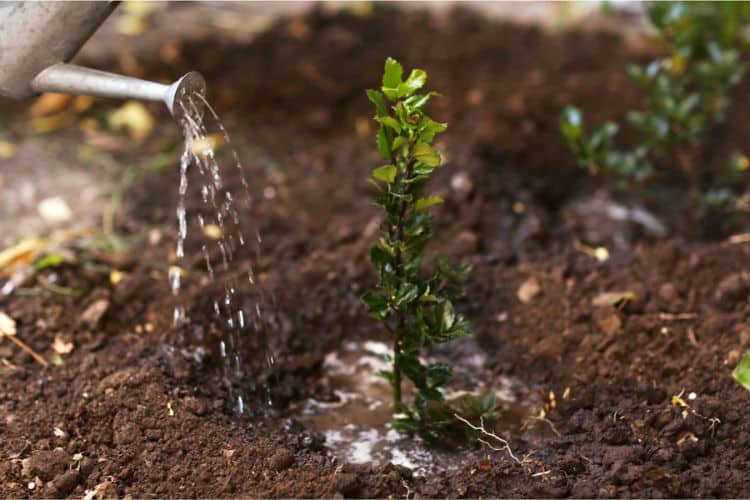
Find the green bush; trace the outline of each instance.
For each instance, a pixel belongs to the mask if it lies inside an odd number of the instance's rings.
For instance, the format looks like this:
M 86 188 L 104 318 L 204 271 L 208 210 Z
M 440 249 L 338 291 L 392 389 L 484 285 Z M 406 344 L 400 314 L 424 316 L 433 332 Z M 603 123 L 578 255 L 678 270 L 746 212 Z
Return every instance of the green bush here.
M 742 51 L 747 48 L 750 23 L 750 3 L 736 2 L 661 2 L 647 4 L 648 16 L 657 33 L 656 41 L 664 50 L 664 56 L 644 66 L 632 65 L 628 72 L 634 82 L 645 90 L 647 97 L 644 110 L 628 112 L 627 121 L 638 133 L 640 139 L 633 149 L 623 151 L 615 148 L 614 139 L 621 127 L 615 122 L 607 122 L 598 126 L 588 135 L 584 129 L 584 120 L 579 108 L 567 107 L 561 113 L 560 128 L 563 139 L 576 156 L 580 165 L 593 173 L 602 173 L 612 175 L 620 186 L 650 179 L 655 171 L 655 162 L 667 158 L 673 158 L 697 190 L 698 181 L 694 166 L 696 148 L 705 138 L 707 131 L 715 124 L 723 121 L 730 104 L 728 92 L 741 81 L 746 67 L 741 58 Z M 715 179 L 703 199 L 707 207 L 726 206 L 737 202 L 738 198 L 728 187 L 747 166 L 747 158 L 737 154 L 726 171 Z

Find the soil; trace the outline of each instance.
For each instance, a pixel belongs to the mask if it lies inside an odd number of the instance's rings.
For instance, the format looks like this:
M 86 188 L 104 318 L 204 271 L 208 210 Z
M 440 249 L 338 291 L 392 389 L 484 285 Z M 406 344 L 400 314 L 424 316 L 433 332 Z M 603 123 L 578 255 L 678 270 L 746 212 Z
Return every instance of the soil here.
M 134 236 L 127 251 L 111 252 L 78 247 L 73 263 L 32 275 L 21 286 L 29 293 L 0 296 L 0 309 L 17 321 L 18 337 L 49 359 L 56 336 L 75 345 L 60 365 L 43 368 L 9 342 L 0 343 L 0 495 L 7 497 L 68 497 L 94 491 L 101 496 L 164 497 L 566 497 L 750 497 L 750 424 L 744 414 L 750 394 L 732 379 L 731 370 L 750 344 L 749 244 L 725 239 L 742 225 L 695 224 L 684 185 L 668 163 L 656 187 L 623 193 L 612 190 L 606 179 L 585 175 L 559 141 L 556 119 L 563 104 L 579 103 L 591 121 L 621 117 L 641 101 L 623 71 L 627 63 L 641 61 L 656 53 L 646 44 L 634 46 L 612 32 L 577 29 L 550 33 L 534 27 L 492 22 L 464 9 L 439 17 L 378 6 L 369 16 L 319 11 L 280 20 L 251 40 L 171 40 L 174 50 L 134 55 L 143 76 L 162 79 L 197 67 L 207 78 L 211 100 L 224 120 L 245 165 L 256 202 L 252 213 L 264 240 L 256 269 L 267 307 L 266 337 L 247 358 L 255 396 L 246 415 L 237 417 L 212 362 L 198 364 L 185 357 L 181 337 L 171 326 L 172 299 L 166 276 L 175 240 L 176 167 L 139 178 L 128 191 L 116 227 L 118 234 Z M 510 445 L 523 464 L 480 446 L 458 452 L 459 468 L 418 477 L 406 468 L 388 463 L 351 465 L 330 455 L 320 434 L 300 423 L 293 412 L 307 397 L 324 396 L 323 357 L 349 340 L 387 340 L 359 303 L 359 294 L 375 282 L 367 257 L 377 214 L 365 176 L 378 159 L 367 124 L 371 111 L 362 89 L 375 86 L 386 55 L 428 70 L 430 86 L 444 94 L 431 108 L 435 117 L 451 124 L 439 145 L 448 158 L 432 185 L 447 201 L 436 213 L 434 249 L 475 266 L 460 308 L 470 318 L 488 377 L 513 377 L 543 396 L 547 420 L 529 420 Z M 705 173 L 719 168 L 733 146 L 750 140 L 743 113 L 749 96 L 747 82 L 736 94 L 736 107 L 700 153 Z M 612 202 L 652 211 L 666 228 L 664 234 L 593 210 Z M 177 128 L 161 113 L 159 137 L 112 154 L 122 162 L 150 154 L 165 140 L 179 141 Z M 192 324 L 209 329 L 212 321 L 206 290 L 194 283 L 180 297 L 190 307 Z M 85 141 L 78 129 L 66 129 L 49 135 L 50 142 Z M 42 291 L 51 281 L 85 293 L 69 297 Z M 518 300 L 519 286 L 534 279 L 539 291 L 527 301 Z M 601 294 L 628 291 L 635 297 L 614 307 Z M 122 72 L 123 57 L 96 60 L 98 67 Z M 602 262 L 580 249 L 605 245 L 610 257 Z M 23 103 L 6 106 L 10 117 L 21 116 Z M 110 268 L 126 273 L 113 285 Z M 274 366 L 265 364 L 266 347 L 274 354 Z M 8 159 L 2 169 L 24 168 Z

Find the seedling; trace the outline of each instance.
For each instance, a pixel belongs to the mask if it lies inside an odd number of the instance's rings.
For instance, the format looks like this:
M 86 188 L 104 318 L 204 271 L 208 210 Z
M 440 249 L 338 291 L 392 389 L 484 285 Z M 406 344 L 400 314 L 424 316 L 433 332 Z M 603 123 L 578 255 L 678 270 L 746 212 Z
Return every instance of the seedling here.
M 630 77 L 647 92 L 645 110 L 628 112 L 627 121 L 640 135 L 640 140 L 632 150 L 617 150 L 613 141 L 620 128 L 617 123 L 607 122 L 597 127 L 588 136 L 584 130 L 584 119 L 579 109 L 571 106 L 563 109 L 560 126 L 563 138 L 578 159 L 579 164 L 591 172 L 608 174 L 614 177 L 620 186 L 647 180 L 654 175 L 656 162 L 668 158 L 673 158 L 691 183 L 694 193 L 701 194 L 695 163 L 697 148 L 710 128 L 723 120 L 730 105 L 728 92 L 741 81 L 746 68 L 740 57 L 740 49 L 747 45 L 746 29 L 750 20 L 750 4 L 738 2 L 659 2 L 647 5 L 648 16 L 657 33 L 656 41 L 664 50 L 664 57 L 653 61 L 643 67 L 634 65 L 629 68 Z M 713 182 L 725 185 L 710 188 L 703 196 L 706 207 L 725 206 L 740 200 L 726 187 L 740 171 L 747 168 L 747 157 L 736 154 L 727 170 Z
M 392 386 L 395 428 L 406 432 L 419 434 L 428 441 L 436 441 L 454 421 L 453 413 L 446 403 L 441 389 L 451 377 L 451 367 L 442 363 L 424 363 L 420 357 L 427 346 L 470 335 L 468 321 L 456 311 L 452 302 L 463 295 L 461 284 L 468 276 L 469 266 L 452 267 L 442 258 L 436 258 L 434 268 L 429 274 L 423 269 L 425 248 L 432 236 L 429 211 L 444 201 L 438 196 L 425 194 L 425 186 L 431 175 L 441 164 L 441 154 L 431 145 L 436 135 L 445 131 L 448 125 L 434 121 L 423 110 L 431 98 L 439 95 L 435 92 L 417 93 L 426 84 L 427 74 L 422 70 L 414 68 L 405 80 L 402 66 L 395 59 L 387 58 L 381 90 L 367 90 L 367 96 L 375 106 L 375 120 L 379 125 L 376 140 L 377 147 L 387 163 L 372 170 L 372 181 L 381 194 L 375 202 L 384 213 L 379 241 L 371 249 L 371 261 L 379 276 L 378 286 L 362 295 L 362 300 L 374 318 L 381 321 L 391 336 L 393 348 L 392 369 L 380 373 Z M 415 390 L 413 401 L 407 405 L 401 395 L 404 376 L 413 383 Z
M 733 372 L 733 376 L 742 386 L 748 390 L 750 390 L 750 351 L 743 356 L 743 357 Z

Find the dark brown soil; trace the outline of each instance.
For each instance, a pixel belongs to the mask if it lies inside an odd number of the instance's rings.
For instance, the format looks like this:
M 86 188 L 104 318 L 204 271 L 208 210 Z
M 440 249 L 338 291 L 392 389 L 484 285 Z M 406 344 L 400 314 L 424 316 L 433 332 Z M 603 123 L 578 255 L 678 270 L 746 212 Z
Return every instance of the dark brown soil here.
M 750 343 L 749 245 L 710 241 L 691 223 L 681 185 L 666 174 L 658 197 L 644 190 L 638 195 L 612 194 L 605 180 L 584 175 L 558 140 L 557 117 L 562 105 L 578 102 L 593 121 L 620 117 L 639 100 L 623 71 L 627 63 L 648 57 L 649 48 L 634 50 L 613 34 L 576 31 L 548 34 L 536 28 L 494 23 L 462 10 L 443 18 L 379 8 L 370 17 L 315 12 L 304 18 L 283 20 L 250 43 L 177 42 L 179 57 L 166 64 L 153 55 L 138 55 L 145 77 L 173 76 L 192 68 L 206 74 L 211 95 L 245 162 L 257 202 L 253 212 L 264 240 L 257 271 L 268 306 L 268 333 L 276 364 L 253 373 L 258 388 L 268 385 L 274 405 L 268 408 L 261 388 L 249 417 L 235 417 L 210 365 L 196 366 L 183 357 L 173 328 L 166 270 L 174 243 L 175 171 L 147 176 L 130 189 L 117 231 L 132 235 L 157 226 L 170 235 L 153 244 L 141 237 L 129 251 L 117 254 L 78 250 L 77 263 L 55 270 L 58 284 L 87 291 L 78 298 L 53 294 L 0 296 L 0 309 L 18 321 L 18 335 L 46 357 L 57 334 L 76 345 L 62 366 L 42 368 L 8 342 L 0 344 L 0 449 L 0 496 L 79 496 L 95 487 L 102 496 L 165 497 L 405 497 L 750 497 L 750 424 L 746 416 L 750 394 L 731 379 L 731 370 Z M 365 176 L 377 160 L 370 131 L 362 129 L 371 113 L 362 89 L 375 86 L 386 55 L 428 70 L 431 86 L 443 94 L 432 110 L 451 126 L 441 145 L 449 160 L 433 184 L 448 202 L 436 213 L 435 250 L 475 265 L 462 305 L 490 362 L 487 373 L 513 376 L 557 400 L 546 421 L 511 443 L 516 456 L 528 458 L 522 467 L 498 451 L 480 463 L 471 458 L 458 470 L 420 479 L 392 464 L 350 465 L 329 457 L 321 437 L 290 418 L 288 409 L 314 392 L 323 356 L 346 339 L 385 338 L 360 305 L 358 295 L 375 280 L 366 258 L 376 215 Z M 573 202 L 596 197 L 631 202 L 636 198 L 665 221 L 672 236 L 657 241 L 635 226 L 576 212 Z M 745 84 L 728 124 L 718 129 L 703 155 L 706 172 L 719 167 L 733 145 L 750 142 L 743 112 L 749 100 Z M 205 291 L 194 285 L 183 294 L 196 325 L 211 322 Z M 620 307 L 594 305 L 602 292 L 634 291 L 636 298 Z M 579 250 L 576 242 L 609 247 L 610 259 L 601 263 Z M 527 304 L 516 298 L 519 286 L 534 277 L 542 291 Z M 468 175 L 469 189 L 453 189 L 450 182 L 460 171 Z M 126 278 L 112 286 L 109 267 L 126 271 Z M 39 273 L 22 286 L 40 287 L 47 273 Z M 175 140 L 178 132 L 163 118 L 164 135 Z M 106 308 L 99 319 L 89 309 L 97 300 Z M 83 140 L 81 136 L 59 133 L 56 140 Z M 266 186 L 276 189 L 273 200 L 262 196 Z M 705 224 L 714 236 L 728 230 Z M 119 71 L 116 61 L 97 63 Z

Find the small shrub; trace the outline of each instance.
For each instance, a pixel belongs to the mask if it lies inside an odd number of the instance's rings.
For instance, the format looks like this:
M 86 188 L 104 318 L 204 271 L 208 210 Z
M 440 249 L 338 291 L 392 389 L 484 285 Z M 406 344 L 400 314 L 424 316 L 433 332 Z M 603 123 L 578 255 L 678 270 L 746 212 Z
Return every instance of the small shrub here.
M 648 16 L 657 33 L 657 42 L 664 48 L 665 56 L 642 67 L 634 65 L 628 69 L 632 80 L 647 92 L 645 110 L 628 112 L 627 121 L 640 134 L 640 140 L 632 150 L 617 150 L 613 141 L 621 126 L 611 121 L 600 125 L 587 135 L 584 130 L 584 119 L 579 109 L 571 106 L 562 110 L 560 127 L 563 139 L 577 157 L 580 165 L 591 172 L 609 174 L 622 186 L 651 178 L 654 173 L 654 163 L 667 157 L 674 158 L 697 192 L 701 192 L 694 163 L 697 148 L 710 128 L 723 120 L 730 105 L 728 91 L 742 80 L 746 66 L 741 59 L 741 50 L 747 47 L 747 29 L 750 23 L 750 4 L 738 2 L 660 2 L 647 4 Z M 710 187 L 703 199 L 707 208 L 736 204 L 741 199 L 729 188 L 739 174 L 749 167 L 747 157 L 736 154 L 725 172 L 713 180 L 717 185 Z
M 377 286 L 363 295 L 362 299 L 373 317 L 383 323 L 391 336 L 393 346 L 392 369 L 379 373 L 391 383 L 395 416 L 394 427 L 403 431 L 419 434 L 428 441 L 436 441 L 455 422 L 452 409 L 446 404 L 441 389 L 451 377 L 451 367 L 441 363 L 424 364 L 419 357 L 427 346 L 470 335 L 469 325 L 465 317 L 454 309 L 453 301 L 464 294 L 461 285 L 470 271 L 468 266 L 453 268 L 441 258 L 436 258 L 433 270 L 427 274 L 424 264 L 425 247 L 432 237 L 429 211 L 444 201 L 439 197 L 425 193 L 425 186 L 432 173 L 441 165 L 441 154 L 431 145 L 436 135 L 446 130 L 447 125 L 435 121 L 425 114 L 424 109 L 429 100 L 439 94 L 434 92 L 418 93 L 428 80 L 424 70 L 415 69 L 404 79 L 403 68 L 396 60 L 387 58 L 381 90 L 367 90 L 368 99 L 374 104 L 379 128 L 376 138 L 377 147 L 387 163 L 372 170 L 372 181 L 380 192 L 376 202 L 383 212 L 379 242 L 371 248 L 371 261 L 379 276 Z M 415 389 L 413 401 L 407 405 L 402 396 L 403 377 L 410 379 Z

